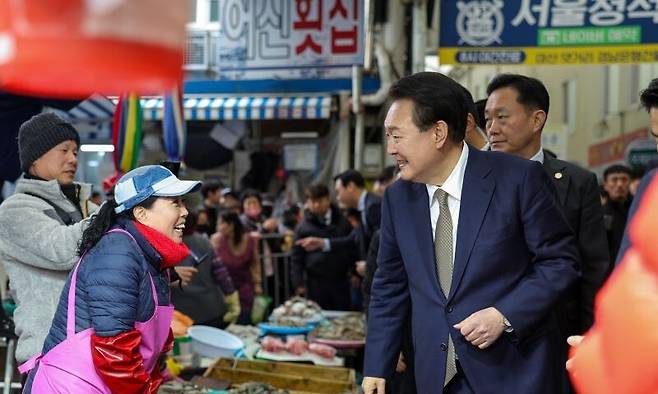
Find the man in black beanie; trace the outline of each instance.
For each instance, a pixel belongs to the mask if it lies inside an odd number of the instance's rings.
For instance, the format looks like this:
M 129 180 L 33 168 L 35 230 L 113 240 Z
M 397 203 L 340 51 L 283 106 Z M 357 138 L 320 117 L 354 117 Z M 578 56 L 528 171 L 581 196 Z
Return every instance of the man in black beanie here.
M 15 312 L 16 333 L 19 338 L 15 357 L 20 364 L 40 352 L 47 334 L 64 284 L 69 272 L 77 261 L 76 251 L 78 243 L 89 221 L 88 215 L 98 208 L 88 200 L 91 193 L 91 186 L 74 182 L 78 161 L 77 157 L 80 140 L 78 133 L 70 124 L 51 113 L 43 113 L 33 117 L 21 125 L 18 138 L 20 163 L 23 174 L 16 183 L 15 193 L 4 201 L 0 206 L 0 258 L 16 293 L 17 308 Z

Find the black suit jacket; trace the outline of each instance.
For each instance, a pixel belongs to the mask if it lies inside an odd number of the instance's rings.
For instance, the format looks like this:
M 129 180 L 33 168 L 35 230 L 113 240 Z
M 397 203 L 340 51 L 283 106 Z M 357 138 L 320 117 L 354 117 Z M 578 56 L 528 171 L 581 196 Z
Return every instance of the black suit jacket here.
M 610 261 L 597 180 L 595 174 L 576 165 L 560 160 L 545 152 L 544 168 L 556 187 L 558 204 L 576 236 L 580 255 L 580 268 L 581 278 L 576 283 L 559 308 L 566 310 L 558 311 L 563 335 L 581 334 L 591 327 L 593 321 L 595 296 L 606 279 L 610 265 Z
M 292 250 L 290 271 L 292 284 L 296 288 L 304 285 L 304 277 L 312 277 L 318 280 L 325 280 L 329 282 L 338 283 L 346 282 L 356 259 L 356 249 L 352 248 L 333 248 L 327 252 L 320 250 L 312 252 L 307 252 L 300 246 L 295 244 Z M 331 224 L 327 225 L 309 211 L 305 210 L 305 219 L 295 228 L 294 241 L 311 236 L 325 238 L 348 236 L 352 230 L 351 225 L 336 206 L 331 204 Z
M 365 211 L 366 221 L 365 226 L 362 220 L 360 225 L 347 237 L 339 237 L 330 239 L 331 248 L 352 248 L 356 247 L 359 253 L 359 260 L 366 260 L 367 255 L 373 234 L 379 229 L 381 220 L 381 206 L 382 198 L 372 192 L 367 192 L 365 202 Z

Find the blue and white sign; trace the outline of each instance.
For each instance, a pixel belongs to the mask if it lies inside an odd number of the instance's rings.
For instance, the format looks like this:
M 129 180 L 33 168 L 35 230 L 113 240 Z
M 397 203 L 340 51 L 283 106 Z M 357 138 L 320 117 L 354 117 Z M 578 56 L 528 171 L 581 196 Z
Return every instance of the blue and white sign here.
M 467 0 L 445 1 L 441 1 L 440 61 L 444 64 L 593 64 L 658 62 L 658 0 Z

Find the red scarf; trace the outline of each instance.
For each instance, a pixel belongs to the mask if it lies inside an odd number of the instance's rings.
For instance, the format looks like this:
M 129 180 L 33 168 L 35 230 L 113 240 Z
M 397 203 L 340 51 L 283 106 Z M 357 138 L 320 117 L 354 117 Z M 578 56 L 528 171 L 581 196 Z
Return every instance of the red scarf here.
M 157 230 L 156 230 L 135 220 L 133 222 L 139 232 L 156 250 L 162 258 L 160 269 L 164 269 L 172 267 L 178 264 L 190 255 L 190 249 L 183 243 L 177 243 Z

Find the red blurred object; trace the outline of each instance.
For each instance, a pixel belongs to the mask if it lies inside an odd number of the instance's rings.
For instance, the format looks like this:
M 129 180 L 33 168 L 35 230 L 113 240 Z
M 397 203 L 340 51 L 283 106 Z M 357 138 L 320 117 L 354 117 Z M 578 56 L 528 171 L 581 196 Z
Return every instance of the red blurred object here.
M 302 339 L 292 338 L 288 338 L 286 344 L 286 350 L 290 353 L 297 355 L 300 355 L 307 351 L 309 346 L 307 342 Z
M 658 328 L 658 255 L 655 251 L 655 246 L 658 242 L 658 184 L 655 180 L 646 192 L 641 204 L 630 225 L 630 234 L 632 246 L 625 255 L 622 262 L 597 296 L 596 304 L 595 325 L 586 335 L 583 341 L 572 353 L 572 364 L 570 374 L 578 393 L 602 394 L 625 393 L 651 394 L 658 393 Z
M 321 357 L 329 359 L 333 359 L 335 357 L 336 353 L 336 349 L 330 346 L 316 343 L 313 343 L 309 345 L 309 351 Z
M 102 185 L 104 192 L 107 194 L 110 189 L 114 186 L 115 186 L 118 181 L 122 175 L 121 173 L 117 172 L 114 173 L 103 180 Z
M 266 336 L 261 342 L 262 347 L 265 351 L 273 353 L 281 352 L 281 351 L 285 350 L 286 346 L 280 339 L 270 336 Z
M 85 97 L 95 92 L 106 94 L 119 94 L 126 91 L 133 91 L 143 94 L 158 94 L 179 84 L 182 80 L 187 12 L 186 2 L 181 1 L 141 0 L 117 0 L 113 1 L 93 0 L 0 0 L 0 88 L 18 93 L 56 97 Z

